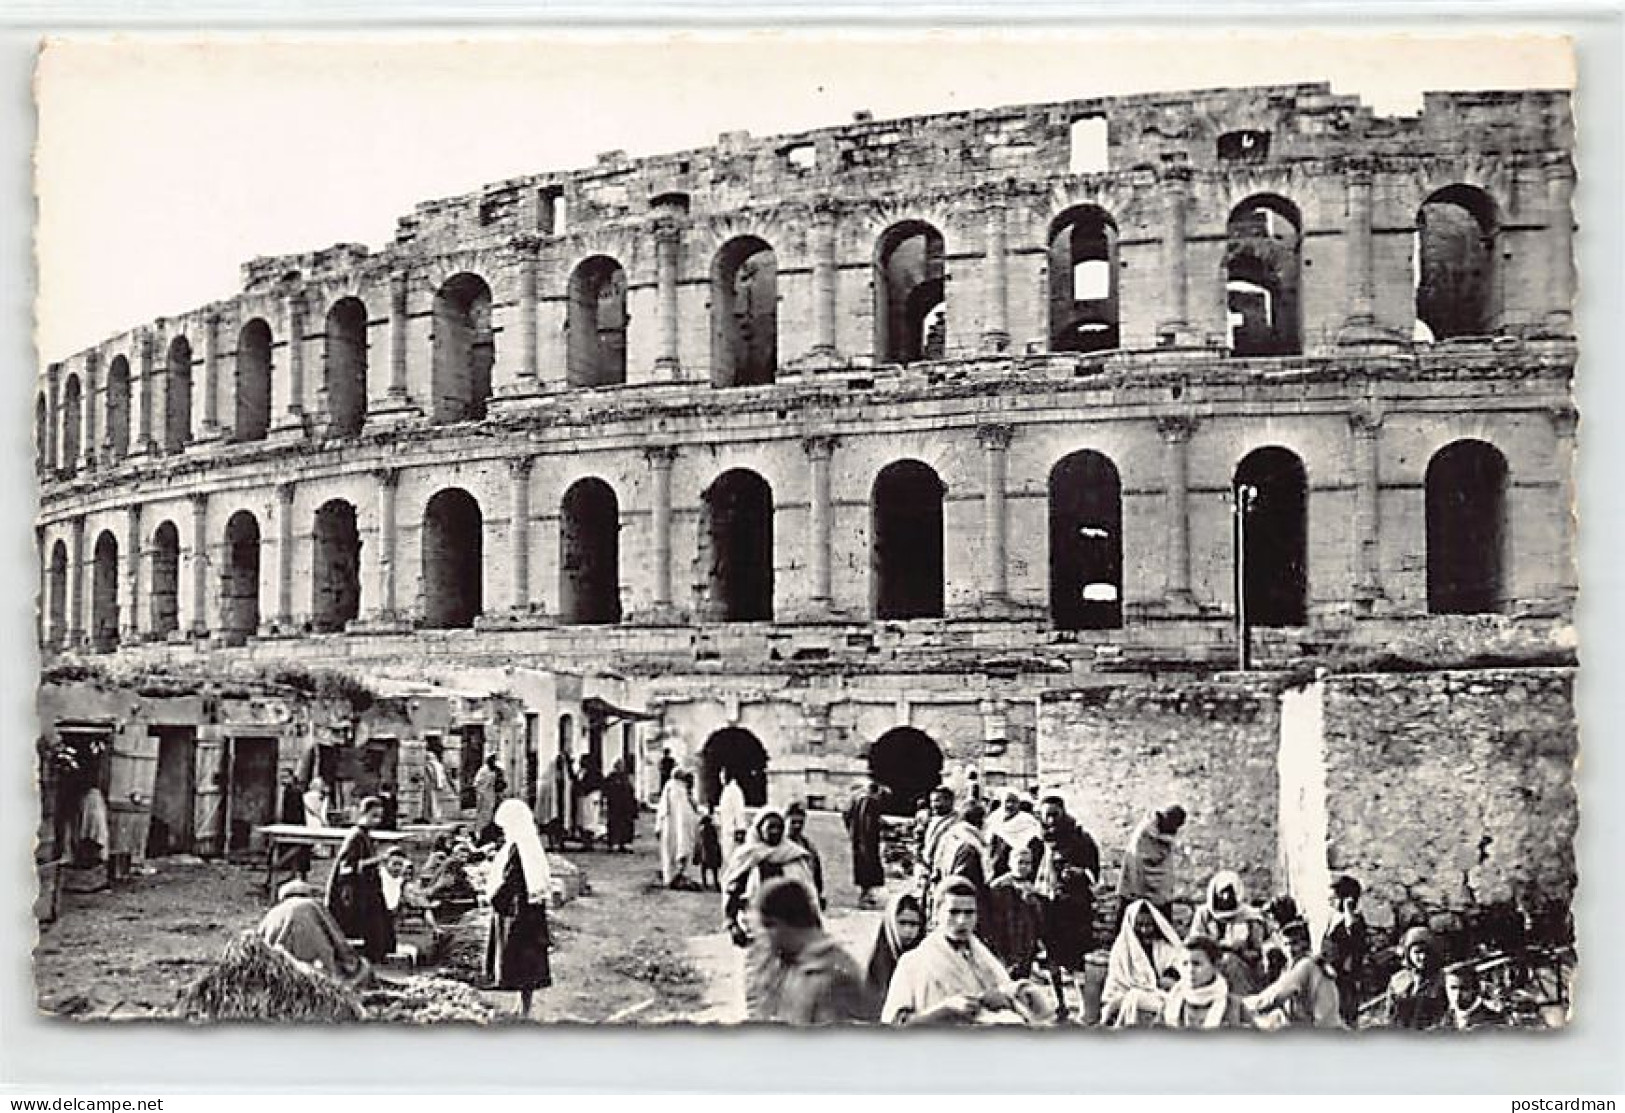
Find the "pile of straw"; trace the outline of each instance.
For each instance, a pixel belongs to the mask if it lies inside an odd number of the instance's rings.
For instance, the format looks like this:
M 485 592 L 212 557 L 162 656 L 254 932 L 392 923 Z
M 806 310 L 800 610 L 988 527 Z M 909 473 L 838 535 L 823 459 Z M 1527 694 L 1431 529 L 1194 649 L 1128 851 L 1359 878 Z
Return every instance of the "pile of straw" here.
M 284 952 L 265 943 L 256 933 L 248 930 L 228 945 L 221 959 L 198 980 L 181 992 L 174 1010 L 176 1016 L 194 1022 L 238 1020 L 329 1023 L 362 1020 L 366 1016 L 357 995 L 322 971 L 301 963 Z
M 442 1023 L 488 1023 L 496 1018 L 496 1010 L 484 1000 L 476 990 L 464 983 L 445 978 L 423 975 L 417 975 L 389 981 L 366 993 L 363 999 L 370 1019 L 387 1022 L 423 1024 Z

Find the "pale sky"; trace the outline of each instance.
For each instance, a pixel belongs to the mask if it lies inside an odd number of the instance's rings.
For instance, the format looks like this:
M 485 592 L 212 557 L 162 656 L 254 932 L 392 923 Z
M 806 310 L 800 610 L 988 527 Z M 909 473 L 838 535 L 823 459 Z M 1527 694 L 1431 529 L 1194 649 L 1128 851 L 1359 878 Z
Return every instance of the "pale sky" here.
M 245 260 L 357 241 L 379 250 L 415 204 L 514 176 L 589 166 L 599 152 L 620 148 L 635 156 L 713 144 L 720 132 L 742 130 L 763 136 L 840 124 L 861 108 L 882 119 L 942 111 L 1160 90 L 1326 81 L 1340 94 L 1358 94 L 1382 114 L 1415 114 L 1424 90 L 1574 87 L 1573 57 L 1566 40 L 1549 36 L 1307 33 L 1186 36 L 1022 31 L 1018 33 L 704 33 L 674 37 L 620 32 L 532 37 L 217 38 L 207 41 L 152 37 L 52 40 L 38 69 L 39 345 L 43 361 L 55 361 L 132 326 L 232 294 Z

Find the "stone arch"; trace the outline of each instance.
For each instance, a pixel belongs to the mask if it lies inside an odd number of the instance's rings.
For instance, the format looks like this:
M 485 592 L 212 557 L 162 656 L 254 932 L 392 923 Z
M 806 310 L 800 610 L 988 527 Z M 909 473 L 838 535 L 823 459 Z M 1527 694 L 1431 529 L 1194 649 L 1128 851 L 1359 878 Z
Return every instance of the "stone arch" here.
M 720 388 L 769 384 L 775 380 L 777 366 L 777 260 L 772 248 L 757 236 L 745 235 L 728 240 L 716 253 L 711 272 L 712 385 Z
M 1301 305 L 1301 259 L 1302 219 L 1296 204 L 1276 195 L 1260 193 L 1243 201 L 1232 210 L 1227 222 L 1224 261 L 1230 350 L 1237 356 L 1272 356 L 1296 354 L 1302 352 Z
M 257 632 L 260 624 L 260 588 L 261 532 L 257 519 L 249 510 L 239 510 L 231 516 L 226 525 L 222 594 L 222 633 L 228 644 L 240 645 Z
M 192 415 L 192 371 L 193 355 L 190 343 L 184 335 L 173 337 L 168 347 L 166 365 L 165 411 L 163 416 L 164 450 L 169 453 L 181 452 L 191 439 Z
M 1444 340 L 1462 336 L 1488 335 L 1496 332 L 1498 315 L 1498 252 L 1499 216 L 1495 201 L 1481 189 L 1457 183 L 1431 193 L 1418 210 L 1415 246 L 1416 318 L 1424 339 Z
M 62 649 L 67 643 L 69 634 L 68 619 L 69 562 L 66 543 L 59 538 L 52 546 L 48 573 L 48 639 L 51 646 Z
M 888 814 L 912 816 L 923 799 L 942 782 L 944 754 L 934 739 L 926 732 L 910 726 L 899 726 L 885 732 L 869 746 L 865 756 L 870 777 L 886 789 L 885 810 Z
M 338 632 L 359 616 L 361 593 L 360 569 L 362 544 L 358 529 L 356 507 L 342 499 L 333 499 L 323 504 L 316 512 L 313 525 L 312 628 L 318 632 Z
M 368 310 L 359 298 L 347 296 L 334 301 L 326 316 L 324 331 L 324 382 L 330 435 L 345 437 L 358 435 L 364 426 L 368 405 Z
M 1300 626 L 1306 622 L 1308 585 L 1308 476 L 1302 460 L 1289 449 L 1272 445 L 1252 451 L 1238 464 L 1233 479 L 1233 492 L 1238 498 L 1244 485 L 1256 492 L 1247 511 L 1242 581 L 1250 623 L 1255 626 Z
M 727 771 L 739 784 L 749 807 L 764 807 L 768 800 L 767 781 L 768 753 L 756 735 L 743 727 L 729 726 L 714 732 L 703 745 L 700 755 L 700 786 L 702 802 L 713 807 L 720 801 L 723 773 Z
M 114 357 L 110 363 L 106 383 L 106 435 L 110 462 L 122 461 L 128 455 L 131 430 L 131 413 L 132 385 L 129 361 L 123 354 Z
M 568 282 L 567 329 L 567 384 L 573 387 L 598 387 L 624 384 L 626 380 L 627 313 L 625 272 L 617 261 L 605 255 L 594 255 L 581 262 L 572 273 Z
M 235 374 L 235 409 L 233 425 L 233 439 L 239 442 L 264 440 L 270 431 L 272 403 L 272 352 L 273 338 L 270 326 L 261 316 L 246 321 L 239 332 Z
M 936 336 L 931 333 L 932 322 L 946 322 L 939 310 L 945 306 L 945 263 L 944 236 L 935 226 L 921 220 L 906 220 L 888 227 L 876 241 L 873 278 L 875 334 L 874 349 L 876 362 L 902 364 L 943 358 L 946 345 L 945 327 L 939 327 Z
M 1048 238 L 1049 302 L 1049 335 L 1051 351 L 1092 352 L 1120 348 L 1118 228 L 1112 216 L 1099 206 L 1084 203 L 1065 210 L 1050 225 Z
M 946 488 L 936 472 L 926 464 L 913 459 L 896 461 L 881 470 L 872 487 L 872 559 L 871 604 L 877 619 L 942 618 L 944 610 L 943 502 Z
M 1121 483 L 1117 468 L 1107 455 L 1084 449 L 1062 458 L 1050 472 L 1048 480 L 1050 595 L 1051 618 L 1058 630 L 1110 629 L 1122 626 L 1123 561 Z
M 1429 614 L 1496 613 L 1506 602 L 1505 577 L 1507 525 L 1506 516 L 1508 465 L 1502 453 L 1489 442 L 1465 438 L 1444 446 L 1432 457 L 1426 470 L 1425 485 L 1427 594 Z
M 179 629 L 180 539 L 178 530 L 173 522 L 166 520 L 158 525 L 152 536 L 151 576 L 149 621 L 153 635 L 161 640 Z
M 110 652 L 118 646 L 120 628 L 118 591 L 119 571 L 119 547 L 117 539 L 111 531 L 105 530 L 98 535 L 93 548 L 93 564 L 91 594 L 91 644 L 95 652 Z
M 773 618 L 774 567 L 774 510 L 772 488 L 758 473 L 745 469 L 732 469 L 719 476 L 703 493 L 700 531 L 702 564 L 707 578 L 706 618 L 711 621 L 732 622 L 769 621 Z
M 447 488 L 438 492 L 427 501 L 422 521 L 421 550 L 423 597 L 423 626 L 438 629 L 471 627 L 483 608 L 483 517 L 478 503 L 472 495 L 460 488 Z
M 435 294 L 433 306 L 432 399 L 431 420 L 435 425 L 483 419 L 491 392 L 495 345 L 492 317 L 492 290 L 483 278 L 464 271 L 446 280 Z
M 614 490 L 600 478 L 588 477 L 576 481 L 566 491 L 561 504 L 560 525 L 560 621 L 569 624 L 618 624 L 622 617 L 619 584 L 619 506 Z
M 77 375 L 69 375 L 64 384 L 61 401 L 62 430 L 59 468 L 64 474 L 72 475 L 77 473 L 82 449 L 83 419 L 83 396 L 81 380 Z

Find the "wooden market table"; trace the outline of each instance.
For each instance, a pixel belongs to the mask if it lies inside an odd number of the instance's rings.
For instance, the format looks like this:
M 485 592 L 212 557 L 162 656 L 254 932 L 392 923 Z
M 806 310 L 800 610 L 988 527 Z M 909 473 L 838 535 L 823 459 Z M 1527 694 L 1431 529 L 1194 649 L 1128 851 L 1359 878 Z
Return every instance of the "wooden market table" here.
M 293 847 L 314 847 L 323 845 L 340 846 L 353 827 L 317 827 L 280 823 L 256 827 L 256 831 L 265 837 L 268 846 L 267 859 L 266 888 L 268 897 L 275 898 L 278 850 Z M 383 845 L 403 842 L 409 837 L 408 833 L 374 830 L 369 833 L 375 841 Z

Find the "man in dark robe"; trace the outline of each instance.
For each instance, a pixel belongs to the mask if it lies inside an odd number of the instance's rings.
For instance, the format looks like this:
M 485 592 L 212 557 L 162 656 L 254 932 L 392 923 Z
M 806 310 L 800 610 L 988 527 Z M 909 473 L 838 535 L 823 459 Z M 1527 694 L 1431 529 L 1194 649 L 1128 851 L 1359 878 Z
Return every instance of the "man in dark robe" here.
M 855 885 L 860 891 L 858 904 L 862 909 L 875 907 L 874 890 L 884 885 L 884 874 L 880 848 L 883 803 L 882 790 L 878 782 L 870 781 L 848 810 L 846 820 L 851 846 Z
M 396 943 L 393 917 L 386 905 L 380 875 L 381 857 L 371 832 L 382 824 L 383 804 L 377 797 L 367 797 L 358 806 L 355 825 L 346 837 L 337 854 L 327 883 L 326 905 L 347 938 L 361 940 L 363 956 L 375 963 L 381 962 L 394 951 Z
M 1069 1012 L 1063 990 L 1064 971 L 1081 971 L 1086 954 L 1093 949 L 1094 887 L 1099 879 L 1100 863 L 1098 845 L 1067 812 L 1061 797 L 1052 795 L 1042 800 L 1039 817 L 1044 829 L 1043 846 L 1036 884 L 1044 899 L 1044 922 L 1043 945 L 1057 999 L 1058 1015 L 1064 1018 Z
M 1144 816 L 1130 834 L 1125 848 L 1118 888 L 1121 907 L 1125 909 L 1136 900 L 1146 900 L 1166 917 L 1169 913 L 1176 883 L 1174 858 L 1176 838 L 1186 819 L 1186 812 L 1176 804 Z
M 635 834 L 637 803 L 631 780 L 625 770 L 624 762 L 617 759 L 604 783 L 607 834 L 606 839 L 609 849 L 613 851 L 630 851 Z

